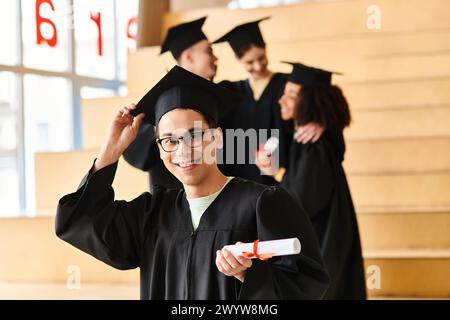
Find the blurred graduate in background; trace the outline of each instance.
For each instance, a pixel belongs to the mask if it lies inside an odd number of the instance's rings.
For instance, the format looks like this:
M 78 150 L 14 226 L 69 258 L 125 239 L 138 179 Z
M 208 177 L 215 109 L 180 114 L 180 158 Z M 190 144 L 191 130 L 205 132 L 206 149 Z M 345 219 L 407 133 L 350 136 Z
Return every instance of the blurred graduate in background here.
M 160 55 L 170 51 L 179 66 L 206 79 L 212 80 L 216 74 L 217 66 L 217 58 L 214 54 L 210 43 L 202 30 L 203 25 L 207 17 L 203 17 L 199 19 L 174 26 L 168 30 L 167 34 L 161 46 L 161 50 Z M 154 126 L 148 123 L 143 123 L 136 139 L 125 151 L 123 155 L 126 161 L 136 168 L 149 172 L 149 180 L 150 190 L 153 191 L 153 185 L 159 185 L 168 188 L 178 189 L 182 188 L 182 184 L 165 168 L 161 159 L 159 151 L 155 141 L 155 130 Z
M 331 283 L 325 299 L 366 299 L 365 280 L 359 233 L 354 207 L 342 163 L 344 159 L 345 145 L 342 131 L 350 124 L 351 118 L 348 104 L 340 88 L 331 84 L 332 72 L 311 67 L 298 63 L 291 63 L 293 68 L 280 101 L 282 118 L 286 120 L 292 119 L 297 127 L 309 122 L 316 122 L 326 129 L 318 142 L 305 144 L 294 142 L 290 146 L 288 168 L 277 168 L 271 163 L 270 158 L 262 149 L 257 154 L 257 165 L 265 172 L 274 176 L 308 212 L 317 235 L 326 267 L 330 275 Z
M 268 69 L 269 61 L 267 55 L 266 44 L 258 24 L 270 18 L 266 17 L 255 21 L 242 24 L 237 26 L 212 43 L 228 42 L 238 60 L 249 74 L 249 78 L 239 81 L 223 81 L 221 84 L 239 93 L 244 98 L 242 102 L 221 124 L 224 129 L 241 129 L 245 131 L 249 129 L 262 130 L 267 130 L 268 134 L 266 140 L 270 138 L 272 129 L 278 130 L 279 134 L 278 138 L 279 142 L 278 149 L 279 163 L 282 167 L 287 165 L 287 155 L 293 129 L 292 121 L 282 121 L 280 113 L 279 100 L 282 95 L 288 75 L 281 73 L 275 73 Z M 258 136 L 256 145 L 252 145 L 247 141 L 244 150 L 234 143 L 234 163 L 238 162 L 238 152 L 245 152 L 245 164 L 233 165 L 226 164 L 220 168 L 227 174 L 237 176 L 269 185 L 278 184 L 271 176 L 262 175 L 255 163 L 254 154 L 257 148 L 267 141 L 261 141 Z M 317 123 L 307 123 L 302 129 L 305 133 L 299 136 L 299 141 L 305 143 L 311 140 L 316 141 L 320 136 L 323 130 Z M 225 139 L 224 153 L 230 152 L 226 150 L 227 144 Z

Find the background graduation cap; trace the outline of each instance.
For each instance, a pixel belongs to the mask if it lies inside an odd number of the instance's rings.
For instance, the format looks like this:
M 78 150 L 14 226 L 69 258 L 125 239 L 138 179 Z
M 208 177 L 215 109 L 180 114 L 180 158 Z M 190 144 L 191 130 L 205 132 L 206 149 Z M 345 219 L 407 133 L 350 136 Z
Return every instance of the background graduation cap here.
M 134 117 L 143 111 L 146 115 L 143 120 L 155 126 L 157 125 L 160 119 L 165 113 L 178 108 L 188 108 L 196 110 L 214 120 L 216 123 L 240 101 L 240 97 L 233 92 L 221 86 L 188 71 L 179 66 L 175 66 L 151 89 L 147 93 L 138 103 L 135 109 L 130 112 Z
M 202 40 L 207 39 L 206 35 L 202 32 L 202 27 L 207 17 L 206 16 L 190 22 L 183 23 L 170 28 L 161 46 L 161 50 L 160 54 L 170 51 L 175 59 L 178 59 L 183 51 L 193 45 Z
M 305 86 L 330 86 L 331 82 L 332 74 L 342 75 L 342 73 L 330 71 L 325 70 L 316 68 L 299 63 L 283 61 L 281 62 L 292 65 L 293 69 L 291 73 L 288 78 L 288 81 Z
M 270 18 L 271 17 L 266 17 L 261 19 L 251 22 L 243 24 L 237 26 L 227 33 L 218 39 L 213 42 L 214 44 L 224 42 L 228 42 L 235 53 L 240 53 L 241 49 L 253 43 L 265 43 L 259 27 L 259 23 Z

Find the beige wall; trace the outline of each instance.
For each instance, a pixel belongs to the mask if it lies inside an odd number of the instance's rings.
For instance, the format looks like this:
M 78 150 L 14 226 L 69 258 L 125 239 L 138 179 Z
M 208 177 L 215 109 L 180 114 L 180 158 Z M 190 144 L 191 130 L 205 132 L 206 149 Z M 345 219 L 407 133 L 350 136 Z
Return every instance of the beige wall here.
M 161 42 L 161 38 L 162 30 L 161 32 L 163 17 L 164 13 L 168 12 L 170 7 L 169 0 L 141 0 L 139 8 L 138 33 L 138 47 L 159 45 Z
M 219 7 L 221 6 L 226 7 L 230 1 L 231 0 L 188 0 L 190 1 L 184 0 L 170 0 L 170 10 L 173 11 L 188 10 L 201 8 L 214 7 Z

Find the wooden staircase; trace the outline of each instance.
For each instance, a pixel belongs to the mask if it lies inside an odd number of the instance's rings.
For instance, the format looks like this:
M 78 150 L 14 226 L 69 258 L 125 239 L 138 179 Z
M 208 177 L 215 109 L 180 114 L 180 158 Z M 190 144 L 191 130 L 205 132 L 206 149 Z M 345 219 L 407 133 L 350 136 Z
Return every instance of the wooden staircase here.
M 376 1 L 382 11 L 382 30 L 366 29 L 366 9 L 372 1 L 358 0 L 342 0 L 254 10 L 234 11 L 219 8 L 207 11 L 211 18 L 205 23 L 205 31 L 213 40 L 236 24 L 268 15 L 273 18 L 261 24 L 267 42 L 271 69 L 288 72 L 289 67 L 278 62 L 282 60 L 300 61 L 345 73 L 334 81 L 342 87 L 352 109 L 353 123 L 346 132 L 347 150 L 344 163 L 358 216 L 367 273 L 370 298 L 450 298 L 450 21 L 447 16 L 449 5 L 448 0 L 382 0 Z M 149 46 L 129 55 L 128 66 L 128 96 L 86 100 L 82 101 L 83 150 L 60 153 L 51 152 L 37 153 L 35 157 L 36 177 L 36 207 L 41 216 L 34 218 L 13 218 L 0 220 L 0 298 L 34 298 L 89 299 L 138 298 L 138 270 L 116 271 L 55 238 L 53 218 L 57 201 L 63 194 L 74 191 L 89 168 L 106 134 L 110 120 L 117 109 L 139 99 L 173 64 L 172 59 L 158 57 L 159 48 Z M 121 159 L 114 184 L 117 198 L 130 200 L 148 189 L 147 174 L 131 167 Z M 240 79 L 247 76 L 227 45 L 218 45 L 214 48 L 219 58 L 218 79 Z M 205 10 L 169 13 L 164 20 L 166 26 L 202 16 Z M 66 287 L 68 266 L 78 266 L 81 274 L 81 289 L 70 290 Z M 214 24 L 213 20 L 227 22 Z

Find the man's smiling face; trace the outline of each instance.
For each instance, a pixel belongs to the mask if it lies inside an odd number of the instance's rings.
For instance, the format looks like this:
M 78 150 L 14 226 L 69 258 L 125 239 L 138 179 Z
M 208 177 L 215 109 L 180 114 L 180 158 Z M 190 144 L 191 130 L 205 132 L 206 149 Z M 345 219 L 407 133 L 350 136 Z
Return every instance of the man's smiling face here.
M 181 182 L 186 185 L 197 185 L 203 183 L 216 165 L 215 158 L 217 147 L 221 147 L 221 132 L 220 128 L 210 128 L 202 114 L 192 109 L 182 109 L 180 108 L 169 111 L 162 116 L 158 124 L 158 144 L 160 152 L 160 156 L 168 170 Z

